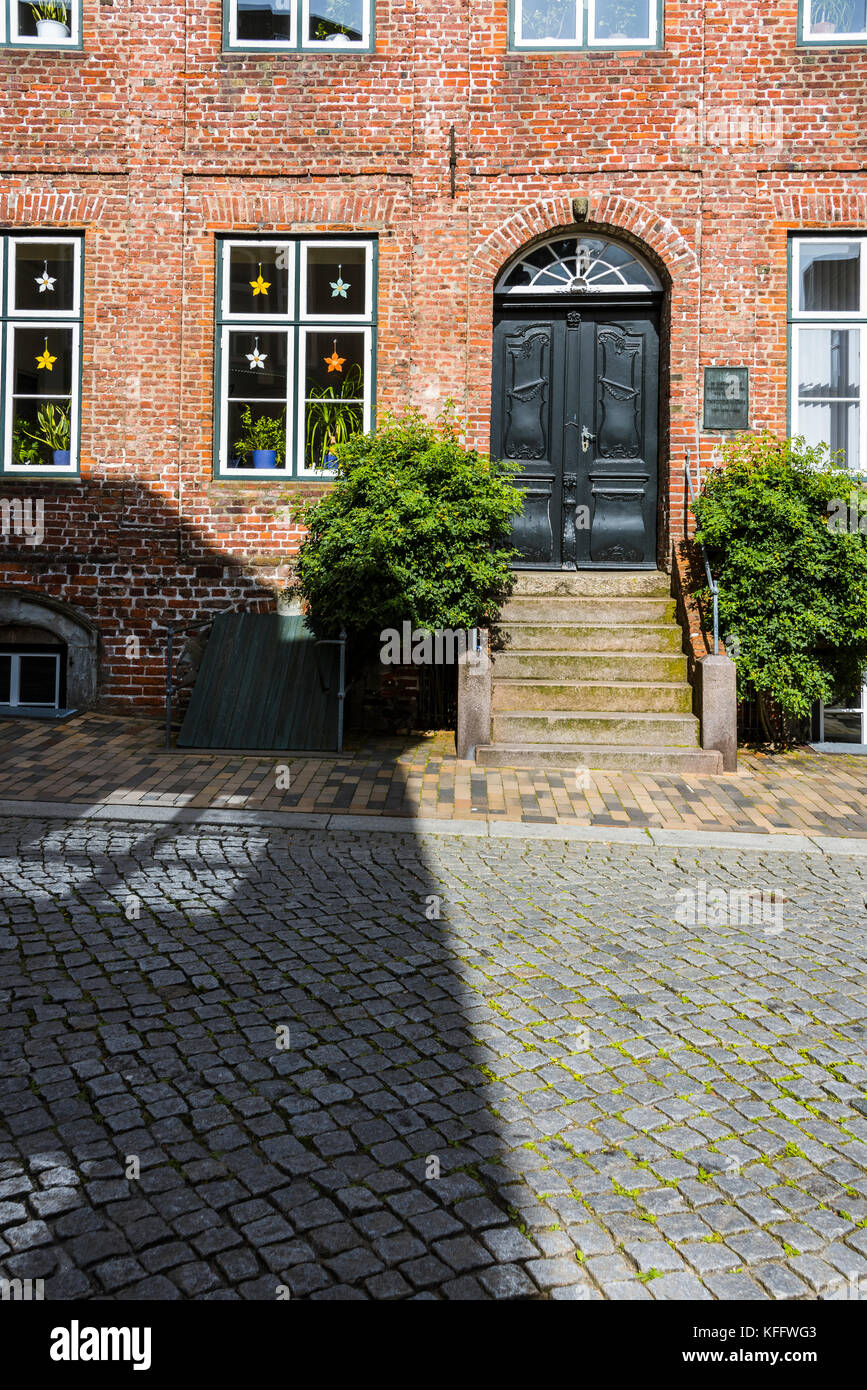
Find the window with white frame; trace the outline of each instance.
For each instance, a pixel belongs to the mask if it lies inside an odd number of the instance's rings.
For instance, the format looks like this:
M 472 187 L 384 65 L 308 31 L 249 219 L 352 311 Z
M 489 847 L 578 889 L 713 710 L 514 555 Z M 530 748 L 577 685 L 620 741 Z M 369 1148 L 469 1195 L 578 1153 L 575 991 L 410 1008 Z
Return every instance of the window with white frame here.
M 813 711 L 813 737 L 818 743 L 867 745 L 867 702 L 863 687 L 847 693 L 843 698 L 828 705 L 818 702 Z
M 803 41 L 809 43 L 867 43 L 867 0 L 800 0 L 801 10 L 801 36 Z
M 63 48 L 77 48 L 81 46 L 80 22 L 80 0 L 0 0 L 0 44 L 16 47 Z
M 5 645 L 0 648 L 0 708 L 17 709 L 59 709 L 62 696 L 62 682 L 65 651 L 57 647 L 39 646 L 31 648 L 22 648 Z
M 225 239 L 221 244 L 218 316 L 219 360 L 219 403 L 216 433 L 218 475 L 262 478 L 276 472 L 305 478 L 333 474 L 334 448 L 355 433 L 371 429 L 373 388 L 375 241 L 357 239 L 270 239 L 254 240 Z
M 63 474 L 78 469 L 79 369 L 81 318 L 81 238 L 11 233 L 0 238 L 5 285 L 0 352 L 4 385 L 2 408 L 2 473 L 7 474 Z
M 838 463 L 852 471 L 861 471 L 867 459 L 867 414 L 864 410 L 867 362 L 867 262 L 865 258 L 866 236 L 803 236 L 793 239 L 790 284 L 791 367 L 791 434 L 803 436 L 810 445 L 826 444 Z
M 227 0 L 227 47 L 245 49 L 283 49 L 334 52 L 350 50 L 371 51 L 373 35 L 373 0 Z
M 546 50 L 562 48 L 644 48 L 658 46 L 661 29 L 661 0 L 512 0 L 511 44 L 514 48 Z

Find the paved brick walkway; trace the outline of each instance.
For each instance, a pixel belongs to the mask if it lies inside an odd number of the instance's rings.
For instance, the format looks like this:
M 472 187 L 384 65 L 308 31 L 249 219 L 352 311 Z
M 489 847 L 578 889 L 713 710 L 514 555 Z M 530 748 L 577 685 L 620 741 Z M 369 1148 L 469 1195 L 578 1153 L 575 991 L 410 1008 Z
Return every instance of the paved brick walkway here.
M 817 1299 L 867 1296 L 867 952 L 864 929 L 867 860 L 766 850 L 759 853 L 410 834 L 232 829 L 5 819 L 0 824 L 0 1278 L 44 1279 L 46 1299 L 395 1299 Z M 706 926 L 705 902 L 748 886 L 776 908 L 746 919 L 731 901 L 723 925 Z
M 33 721 L 0 721 L 0 799 L 276 810 L 466 819 L 477 817 L 525 822 L 724 831 L 819 833 L 834 836 L 867 836 L 867 759 L 854 756 L 817 756 L 805 750 L 778 757 L 742 755 L 739 774 L 722 777 L 595 773 L 582 778 L 531 770 L 486 770 L 456 759 L 450 734 L 412 740 L 369 740 L 349 748 L 346 755 L 303 755 L 289 759 L 289 787 L 278 787 L 277 757 L 163 751 L 163 727 L 156 721 L 138 721 L 88 713 L 62 726 Z

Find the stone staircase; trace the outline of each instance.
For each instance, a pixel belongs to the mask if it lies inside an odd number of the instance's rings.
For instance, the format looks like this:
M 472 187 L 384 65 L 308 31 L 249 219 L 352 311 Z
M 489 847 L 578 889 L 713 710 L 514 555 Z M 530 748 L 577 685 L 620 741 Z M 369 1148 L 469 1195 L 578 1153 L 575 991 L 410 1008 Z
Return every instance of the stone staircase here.
M 720 753 L 700 749 L 700 722 L 692 712 L 692 692 L 668 574 L 654 571 L 521 571 L 500 623 L 508 646 L 493 657 L 491 743 L 477 747 L 476 762 L 483 766 L 612 769 L 663 772 L 723 772 Z

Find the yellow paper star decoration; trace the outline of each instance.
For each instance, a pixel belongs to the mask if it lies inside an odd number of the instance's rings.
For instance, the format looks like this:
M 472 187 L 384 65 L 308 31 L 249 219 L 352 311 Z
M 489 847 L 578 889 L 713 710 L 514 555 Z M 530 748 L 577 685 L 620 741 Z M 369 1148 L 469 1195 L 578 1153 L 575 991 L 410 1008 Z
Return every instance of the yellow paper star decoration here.
M 260 294 L 267 295 L 268 290 L 272 282 L 265 282 L 262 276 L 260 268 L 259 275 L 255 281 L 248 282 L 253 290 L 254 297 Z
M 336 371 L 341 372 L 346 359 L 339 356 L 337 350 L 335 341 L 333 354 L 329 357 L 323 359 L 327 366 L 329 373 Z
M 38 369 L 45 369 L 49 371 L 53 370 L 53 365 L 57 358 L 49 353 L 46 339 L 46 344 L 43 353 L 36 358 L 36 364 Z

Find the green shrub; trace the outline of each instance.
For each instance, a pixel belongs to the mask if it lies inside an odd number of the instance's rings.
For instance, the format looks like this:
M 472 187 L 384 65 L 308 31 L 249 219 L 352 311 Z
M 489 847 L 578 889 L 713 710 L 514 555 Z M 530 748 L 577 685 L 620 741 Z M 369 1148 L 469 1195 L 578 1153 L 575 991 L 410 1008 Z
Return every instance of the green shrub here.
M 713 573 L 719 581 L 720 633 L 737 658 L 739 697 L 758 696 L 763 723 L 768 730 L 767 697 L 775 700 L 789 726 L 808 716 L 816 699 L 828 701 L 859 686 L 867 663 L 867 537 L 857 524 L 849 526 L 850 502 L 860 514 L 867 506 L 863 482 L 833 464 L 824 446 L 812 449 L 803 439 L 783 440 L 765 434 L 740 437 L 724 446 L 722 466 L 709 475 L 693 508 L 698 524 L 697 538 L 707 547 Z
M 338 476 L 332 490 L 305 510 L 304 520 L 309 530 L 299 553 L 297 587 L 309 605 L 309 624 L 318 635 L 333 637 L 345 626 L 355 650 L 372 650 L 384 628 L 399 628 L 408 619 L 416 629 L 457 629 L 492 624 L 512 586 L 510 532 L 512 518 L 522 510 L 521 493 L 507 482 L 508 468 L 464 446 L 459 423 L 448 409 L 434 424 L 412 409 L 399 416 L 385 416 L 375 434 L 356 434 L 334 446 Z

